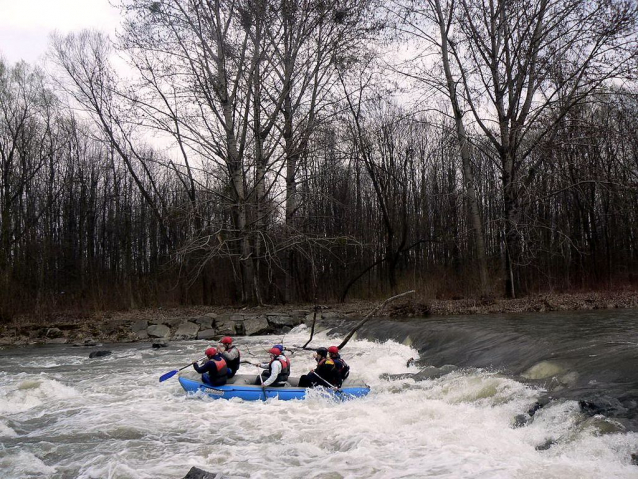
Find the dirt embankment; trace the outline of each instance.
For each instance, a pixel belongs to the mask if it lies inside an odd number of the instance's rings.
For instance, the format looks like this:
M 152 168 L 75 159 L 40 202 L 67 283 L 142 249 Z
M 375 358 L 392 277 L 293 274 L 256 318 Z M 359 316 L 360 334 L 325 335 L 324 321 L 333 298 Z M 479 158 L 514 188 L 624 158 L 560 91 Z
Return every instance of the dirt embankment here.
M 191 318 L 206 315 L 231 315 L 264 316 L 278 313 L 309 317 L 316 308 L 324 316 L 359 319 L 380 305 L 382 301 L 351 301 L 346 303 L 281 305 L 257 307 L 200 307 L 154 308 L 124 311 L 91 313 L 83 312 L 71 312 L 51 314 L 46 317 L 28 317 L 16 318 L 12 323 L 0 325 L 0 344 L 29 344 L 43 339 L 47 343 L 72 339 L 75 343 L 92 338 L 102 341 L 130 341 L 131 337 L 118 334 L 118 327 L 125 323 L 141 322 L 159 323 L 182 318 Z M 449 300 L 401 298 L 388 304 L 374 315 L 380 317 L 412 317 L 506 313 L 638 308 L 638 292 L 634 291 L 598 292 L 567 294 L 547 294 L 530 296 L 519 299 L 500 299 L 478 300 L 467 299 Z

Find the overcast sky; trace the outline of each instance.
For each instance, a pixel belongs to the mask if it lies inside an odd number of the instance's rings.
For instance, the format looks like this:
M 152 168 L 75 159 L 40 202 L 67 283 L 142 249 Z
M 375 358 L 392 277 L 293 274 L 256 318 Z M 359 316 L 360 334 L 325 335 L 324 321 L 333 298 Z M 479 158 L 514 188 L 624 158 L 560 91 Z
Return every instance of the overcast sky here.
M 46 51 L 51 33 L 56 30 L 62 33 L 80 30 L 84 28 L 93 28 L 105 31 L 110 34 L 114 31 L 119 21 L 117 9 L 111 6 L 109 0 L 0 0 L 0 55 L 7 61 L 12 64 L 22 59 L 32 64 L 37 63 Z

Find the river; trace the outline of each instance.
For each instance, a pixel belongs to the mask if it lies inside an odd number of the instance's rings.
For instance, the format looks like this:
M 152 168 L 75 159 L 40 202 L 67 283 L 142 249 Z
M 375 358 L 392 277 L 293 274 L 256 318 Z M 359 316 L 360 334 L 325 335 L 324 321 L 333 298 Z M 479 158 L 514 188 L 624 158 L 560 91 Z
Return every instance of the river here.
M 277 478 L 638 478 L 638 466 L 632 464 L 631 454 L 638 453 L 636 402 L 638 395 L 638 310 L 618 310 L 597 312 L 502 315 L 416 319 L 402 321 L 374 320 L 364 326 L 343 351 L 354 375 L 372 387 L 369 397 L 336 404 L 317 391 L 304 401 L 241 402 L 186 396 L 175 377 L 159 384 L 158 377 L 199 357 L 209 344 L 203 341 L 173 342 L 167 348 L 151 349 L 148 343 L 104 345 L 96 349 L 58 345 L 0 349 L 0 476 L 4 478 L 182 478 L 192 466 L 234 477 Z M 265 349 L 282 337 L 237 338 L 245 359 L 266 358 Z M 293 375 L 303 374 L 313 366 L 312 354 L 301 350 L 292 355 Z M 346 330 L 342 327 L 316 334 L 313 346 L 337 344 Z M 305 343 L 310 331 L 302 325 L 283 338 L 288 347 Z M 112 350 L 111 356 L 89 359 L 89 352 L 98 349 Z M 413 375 L 427 371 L 429 379 Z

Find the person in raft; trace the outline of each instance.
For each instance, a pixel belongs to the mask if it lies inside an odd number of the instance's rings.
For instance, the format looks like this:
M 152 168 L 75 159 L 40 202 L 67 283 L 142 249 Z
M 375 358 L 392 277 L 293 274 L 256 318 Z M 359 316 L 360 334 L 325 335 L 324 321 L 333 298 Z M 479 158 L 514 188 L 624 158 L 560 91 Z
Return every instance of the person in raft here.
M 349 375 L 350 368 L 345 361 L 340 355 L 339 347 L 335 346 L 330 346 L 328 349 L 329 357 L 333 360 L 337 374 L 335 374 L 336 380 L 336 386 L 340 388 L 343 382 Z
M 213 386 L 221 386 L 226 384 L 228 375 L 228 369 L 226 361 L 216 348 L 210 347 L 205 350 L 205 354 L 208 359 L 202 366 L 198 366 L 197 362 L 193 362 L 193 366 L 196 371 L 202 375 L 202 381 L 207 384 Z
M 233 344 L 233 338 L 226 336 L 221 339 L 222 348 L 221 355 L 225 359 L 228 369 L 228 378 L 232 378 L 237 372 L 240 366 L 240 352 L 238 348 Z
M 316 350 L 314 357 L 317 363 L 317 367 L 306 375 L 301 375 L 299 382 L 299 387 L 311 388 L 319 386 L 328 387 L 337 387 L 340 382 L 337 378 L 338 372 L 335 366 L 335 363 L 332 358 L 328 357 L 328 349 L 324 347 L 321 347 Z
M 272 347 L 278 349 L 283 353 L 281 354 L 287 357 L 286 349 L 283 345 L 279 344 L 277 344 Z
M 273 347 L 269 350 L 270 358 L 269 362 L 266 362 L 259 365 L 260 368 L 265 369 L 257 379 L 256 384 L 266 387 L 283 387 L 290 374 L 290 361 L 282 353 L 281 349 Z
M 285 351 L 285 347 L 282 345 L 278 344 L 273 346 L 273 348 L 279 349 L 281 352 L 281 356 L 285 359 L 287 368 L 290 372 L 291 362 L 288 356 Z

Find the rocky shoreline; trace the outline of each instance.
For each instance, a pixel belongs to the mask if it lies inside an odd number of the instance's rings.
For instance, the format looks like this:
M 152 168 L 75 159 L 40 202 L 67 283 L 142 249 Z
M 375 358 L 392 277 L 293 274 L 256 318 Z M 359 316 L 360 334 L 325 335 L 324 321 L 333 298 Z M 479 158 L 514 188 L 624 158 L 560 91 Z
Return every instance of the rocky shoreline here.
M 192 315 L 185 311 L 176 310 L 172 316 L 144 311 L 144 315 L 155 316 L 147 319 L 136 317 L 143 313 L 138 311 L 130 317 L 124 317 L 80 320 L 71 318 L 48 324 L 30 324 L 4 327 L 0 334 L 0 345 L 58 344 L 93 345 L 100 343 L 131 342 L 151 342 L 156 347 L 160 347 L 172 340 L 217 340 L 223 336 L 246 336 L 286 332 L 303 322 L 312 323 L 314 314 L 306 310 L 297 310 L 286 313 L 273 311 L 256 314 L 243 312 L 207 313 Z M 340 315 L 329 312 L 323 313 L 319 312 L 317 316 L 318 320 L 337 319 Z M 156 313 L 163 313 L 160 309 Z
M 107 342 L 132 342 L 143 341 L 159 344 L 174 340 L 215 339 L 225 335 L 237 336 L 254 335 L 285 332 L 302 323 L 311 324 L 316 310 L 317 324 L 329 320 L 356 320 L 362 318 L 381 303 L 370 301 L 351 301 L 353 302 L 324 305 L 297 305 L 247 308 L 200 307 L 160 308 L 88 314 L 84 313 L 60 313 L 43 318 L 16 318 L 13 323 L 0 325 L 0 345 L 61 344 L 89 345 Z M 399 318 L 456 315 L 496 314 L 580 310 L 638 308 L 638 292 L 632 291 L 600 292 L 554 295 L 539 295 L 509 300 L 501 299 L 479 300 L 464 299 L 454 300 L 428 300 L 402 299 L 389 304 L 374 316 Z

